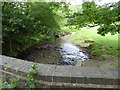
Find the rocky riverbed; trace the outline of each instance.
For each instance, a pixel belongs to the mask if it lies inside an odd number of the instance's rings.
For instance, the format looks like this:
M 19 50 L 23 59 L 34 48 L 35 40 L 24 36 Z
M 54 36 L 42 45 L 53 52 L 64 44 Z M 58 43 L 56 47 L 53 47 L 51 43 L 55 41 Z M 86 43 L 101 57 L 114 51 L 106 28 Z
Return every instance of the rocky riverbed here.
M 87 60 L 89 58 L 85 51 L 73 44 L 68 40 L 66 40 L 66 39 L 62 37 L 63 38 L 58 38 L 53 41 L 50 43 L 44 41 L 44 44 L 43 42 L 39 44 L 34 46 L 30 51 L 29 49 L 29 54 L 23 59 L 25 59 L 29 61 L 38 62 L 36 63 L 50 64 L 65 65 L 71 65 L 75 66 L 76 65 L 78 60 L 81 61 Z

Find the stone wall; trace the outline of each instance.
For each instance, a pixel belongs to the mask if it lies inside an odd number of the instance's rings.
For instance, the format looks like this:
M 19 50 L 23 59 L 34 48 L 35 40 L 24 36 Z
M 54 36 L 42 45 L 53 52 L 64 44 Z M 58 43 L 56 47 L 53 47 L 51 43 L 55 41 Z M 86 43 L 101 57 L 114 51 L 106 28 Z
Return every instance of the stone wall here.
M 108 68 L 96 67 L 98 68 L 90 67 L 85 67 L 67 66 L 54 65 L 46 64 L 42 64 L 31 62 L 24 60 L 14 58 L 1 55 L 0 58 L 0 66 L 1 70 L 0 71 L 1 73 L 5 73 L 9 75 L 13 75 L 13 74 L 17 75 L 17 77 L 21 78 L 22 83 L 27 80 L 26 77 L 27 73 L 30 71 L 31 67 L 31 65 L 36 64 L 39 71 L 38 74 L 35 75 L 36 79 L 36 83 L 40 83 L 45 85 L 45 84 L 49 86 L 57 86 L 62 87 L 60 86 L 73 87 L 91 87 L 108 88 L 118 88 L 118 79 L 119 81 L 118 75 L 118 71 L 114 70 L 110 69 L 112 68 Z M 20 86 L 22 87 L 21 84 Z

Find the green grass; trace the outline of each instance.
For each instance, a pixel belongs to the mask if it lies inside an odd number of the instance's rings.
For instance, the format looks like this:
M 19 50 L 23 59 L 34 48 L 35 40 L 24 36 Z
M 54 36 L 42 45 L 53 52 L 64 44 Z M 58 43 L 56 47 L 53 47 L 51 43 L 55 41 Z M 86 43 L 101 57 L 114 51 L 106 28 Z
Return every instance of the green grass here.
M 98 34 L 97 33 L 97 27 L 92 28 L 88 29 L 90 28 L 82 28 L 82 29 L 77 31 L 74 35 L 68 35 L 67 37 L 71 39 L 73 43 L 75 43 L 77 45 L 82 46 L 82 43 L 84 46 L 85 41 L 94 41 L 92 45 L 91 52 L 92 53 L 96 54 L 100 56 L 104 54 L 111 55 L 117 57 L 118 55 L 118 34 L 114 35 L 111 35 L 110 33 L 104 36 L 102 36 Z
M 62 27 L 61 28 L 61 32 L 68 33 L 77 31 L 78 30 L 74 27 L 76 26 L 66 27 L 68 26 L 64 27 L 66 26 Z

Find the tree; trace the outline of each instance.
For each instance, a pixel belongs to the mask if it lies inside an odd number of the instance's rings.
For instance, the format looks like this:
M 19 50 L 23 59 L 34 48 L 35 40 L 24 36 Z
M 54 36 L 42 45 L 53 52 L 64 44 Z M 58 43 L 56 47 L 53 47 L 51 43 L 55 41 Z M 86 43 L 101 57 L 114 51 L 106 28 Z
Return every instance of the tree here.
M 60 18 L 56 11 L 61 9 L 62 10 L 66 10 L 61 8 L 63 8 L 66 6 L 65 3 L 49 2 L 3 2 L 2 5 L 2 19 L 3 43 L 3 54 L 10 56 L 17 56 L 18 54 L 19 53 L 25 50 L 31 46 L 32 46 L 40 42 L 40 40 L 45 39 L 49 39 L 59 33 L 60 29 L 60 26 L 58 22 L 59 22 Z
M 101 27 L 99 28 L 98 29 L 98 34 L 103 35 L 103 36 L 108 33 L 110 32 L 113 35 L 120 32 L 120 25 L 118 23 L 120 22 L 120 18 L 119 13 L 120 15 L 119 11 L 120 9 L 119 5 L 120 7 L 120 1 L 116 3 L 112 3 L 106 4 L 102 6 L 99 6 L 94 3 L 96 2 L 91 1 L 93 2 L 84 2 L 82 5 L 82 12 L 77 12 L 78 16 L 77 16 L 72 19 L 74 23 L 71 24 L 76 25 L 80 28 L 81 27 L 82 27 L 86 26 L 90 24 L 95 24 L 95 26 L 98 25 Z

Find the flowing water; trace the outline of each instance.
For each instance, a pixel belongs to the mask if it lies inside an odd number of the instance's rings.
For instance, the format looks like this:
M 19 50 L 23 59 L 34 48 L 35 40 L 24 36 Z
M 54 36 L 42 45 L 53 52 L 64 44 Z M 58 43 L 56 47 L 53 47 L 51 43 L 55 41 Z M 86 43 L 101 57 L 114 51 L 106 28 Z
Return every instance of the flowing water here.
M 49 44 L 47 44 L 47 43 L 43 45 L 39 44 L 34 47 L 31 52 L 25 59 L 31 61 L 39 63 L 48 64 L 66 65 L 76 65 L 77 61 L 78 60 L 79 60 L 83 61 L 88 59 L 88 55 L 80 48 L 76 46 L 69 41 L 64 39 L 65 38 L 59 38 L 57 39 L 51 43 Z

